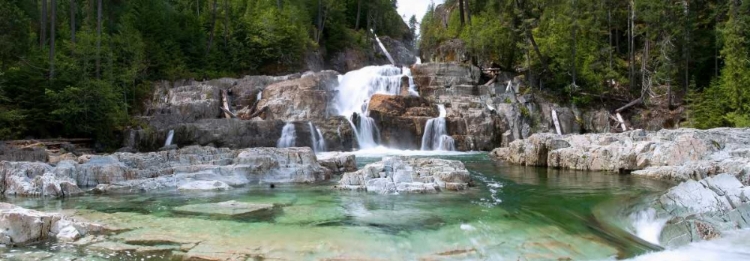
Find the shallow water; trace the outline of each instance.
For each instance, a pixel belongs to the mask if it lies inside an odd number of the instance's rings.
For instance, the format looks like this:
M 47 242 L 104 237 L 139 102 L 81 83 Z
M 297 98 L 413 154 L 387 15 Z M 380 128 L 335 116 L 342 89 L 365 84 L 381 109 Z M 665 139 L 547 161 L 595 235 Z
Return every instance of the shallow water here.
M 58 200 L 11 198 L 5 200 L 24 207 L 48 211 L 60 211 L 131 230 L 111 237 L 113 241 L 140 242 L 148 239 L 169 237 L 169 242 L 179 242 L 193 247 L 188 253 L 224 257 L 236 255 L 293 260 L 343 259 L 392 260 L 595 260 L 637 257 L 658 249 L 615 227 L 600 225 L 602 219 L 623 219 L 623 213 L 601 214 L 594 218 L 595 209 L 642 197 L 666 189 L 670 184 L 626 175 L 592 172 L 575 172 L 502 165 L 489 160 L 485 153 L 455 153 L 436 157 L 462 160 L 471 172 L 476 186 L 466 191 L 424 195 L 380 195 L 331 189 L 333 183 L 312 185 L 280 185 L 273 189 L 265 186 L 256 186 L 215 193 L 186 193 L 174 191 L 133 195 L 108 196 L 94 195 Z M 53 259 L 85 258 L 160 260 L 169 257 L 171 253 L 149 254 L 130 253 L 117 255 L 84 247 L 61 246 L 50 243 L 15 249 L 0 249 L 1 259 L 27 259 L 31 256 L 49 256 Z M 278 204 L 279 208 L 269 215 L 239 218 L 179 214 L 172 211 L 176 207 L 190 204 L 229 201 Z M 358 159 L 359 166 L 379 160 L 378 155 L 362 153 Z

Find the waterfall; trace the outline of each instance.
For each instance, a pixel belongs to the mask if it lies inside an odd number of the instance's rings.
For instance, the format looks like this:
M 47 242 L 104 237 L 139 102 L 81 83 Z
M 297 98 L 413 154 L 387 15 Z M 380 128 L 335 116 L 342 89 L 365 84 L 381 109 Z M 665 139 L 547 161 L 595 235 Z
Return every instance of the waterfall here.
M 312 147 L 314 151 L 314 152 L 318 153 L 319 152 L 325 152 L 326 150 L 326 145 L 325 140 L 320 129 L 314 126 L 312 122 L 308 122 L 309 128 L 310 128 Z
M 383 44 L 375 33 L 373 29 L 371 29 L 371 31 L 375 37 L 376 40 L 383 51 L 384 52 L 391 63 L 391 64 L 396 65 L 395 61 L 394 60 Z
M 164 147 L 166 147 L 172 145 L 173 138 L 174 134 L 174 130 L 172 129 L 170 130 L 169 131 L 165 143 Z
M 372 96 L 376 94 L 399 95 L 401 91 L 402 76 L 407 76 L 411 79 L 409 71 L 393 66 L 388 65 L 384 66 L 371 66 L 356 70 L 339 77 L 339 84 L 333 106 L 339 115 L 346 116 L 355 133 L 360 149 L 374 148 L 378 145 L 380 134 L 379 130 L 374 121 L 369 115 L 369 103 Z
M 412 76 L 411 69 L 408 67 L 403 67 L 402 70 L 404 75 L 408 76 L 409 82 L 409 90 L 410 95 L 415 96 L 419 96 L 419 94 L 417 91 L 416 86 L 414 82 L 414 80 Z
M 428 120 L 425 126 L 425 129 L 423 134 L 421 150 L 425 151 L 430 150 L 455 151 L 455 142 L 453 138 L 447 135 L 447 127 L 446 116 L 447 114 L 444 105 L 438 105 L 439 113 L 440 111 L 439 117 Z
M 284 148 L 293 147 L 295 146 L 296 136 L 296 132 L 294 124 L 290 123 L 286 123 L 282 130 L 282 134 L 281 136 L 277 142 L 277 147 L 280 148 Z
M 264 91 L 261 91 L 263 90 L 259 91 L 256 98 L 256 102 L 260 101 L 262 98 L 262 92 Z

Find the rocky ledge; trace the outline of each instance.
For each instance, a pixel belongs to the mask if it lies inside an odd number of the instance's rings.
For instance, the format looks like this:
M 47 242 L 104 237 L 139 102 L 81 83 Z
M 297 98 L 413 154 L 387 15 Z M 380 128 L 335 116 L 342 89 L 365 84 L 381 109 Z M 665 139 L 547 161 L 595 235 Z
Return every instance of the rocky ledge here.
M 175 150 L 146 153 L 116 153 L 109 155 L 86 155 L 75 160 L 65 160 L 54 165 L 38 162 L 0 162 L 0 192 L 5 195 L 62 197 L 83 194 L 82 187 L 95 187 L 93 191 L 101 193 L 121 193 L 179 188 L 184 191 L 203 190 L 223 190 L 254 183 L 307 183 L 328 180 L 334 172 L 356 169 L 353 155 L 330 155 L 322 162 L 331 169 L 321 166 L 311 148 L 256 148 L 233 150 L 222 148 L 193 146 Z
M 465 190 L 471 182 L 470 174 L 461 161 L 426 158 L 386 157 L 382 161 L 369 164 L 359 171 L 346 173 L 335 188 L 343 190 L 361 190 L 383 194 L 399 192 L 400 193 L 434 193 L 443 190 Z
M 682 129 L 651 132 L 639 130 L 616 134 L 555 135 L 551 134 L 536 134 L 525 140 L 513 141 L 508 147 L 495 149 L 491 154 L 494 158 L 516 164 L 580 170 L 611 171 L 631 172 L 636 175 L 676 181 L 685 181 L 689 179 L 699 180 L 709 176 L 724 173 L 734 174 L 746 186 L 750 178 L 750 150 L 747 146 L 750 142 L 750 129 L 738 129 L 722 128 L 708 130 Z
M 491 154 L 494 158 L 516 164 L 582 170 L 631 172 L 631 174 L 681 183 L 648 201 L 646 210 L 638 212 L 638 219 L 645 219 L 654 225 L 663 226 L 661 232 L 652 239 L 667 247 L 680 246 L 692 242 L 717 238 L 725 231 L 750 227 L 750 147 L 750 129 L 738 129 L 722 128 L 707 130 L 683 129 L 648 132 L 640 130 L 617 134 L 556 135 L 548 134 L 536 134 L 525 140 L 514 141 L 508 147 L 495 149 Z

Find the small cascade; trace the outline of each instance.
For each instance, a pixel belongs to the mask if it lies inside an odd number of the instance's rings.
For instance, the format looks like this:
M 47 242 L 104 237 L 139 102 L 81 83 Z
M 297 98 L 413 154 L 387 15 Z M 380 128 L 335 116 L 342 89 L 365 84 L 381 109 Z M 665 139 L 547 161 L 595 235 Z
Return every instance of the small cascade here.
M 383 51 L 384 52 L 391 63 L 391 64 L 396 65 L 396 64 L 390 53 L 387 50 L 383 44 L 375 33 L 373 29 L 371 29 L 371 31 L 373 34 L 376 40 Z
M 430 150 L 445 151 L 455 151 L 455 142 L 453 138 L 447 135 L 447 127 L 446 116 L 447 114 L 444 105 L 437 105 L 440 113 L 439 117 L 431 119 L 426 123 L 424 132 L 423 134 L 421 150 L 424 151 Z
M 652 208 L 648 208 L 648 209 L 633 213 L 629 216 L 632 222 L 632 225 L 635 231 L 635 235 L 644 240 L 648 242 L 656 245 L 660 245 L 659 238 L 661 234 L 663 227 L 666 225 L 667 219 L 660 219 L 656 217 L 656 211 Z
M 408 67 L 403 67 L 402 70 L 404 75 L 408 76 L 409 82 L 409 90 L 410 95 L 415 96 L 419 96 L 419 94 L 417 91 L 411 71 L 412 70 Z
M 295 146 L 296 138 L 296 132 L 294 124 L 290 123 L 288 123 L 283 127 L 282 131 L 282 135 L 281 136 L 277 142 L 277 147 L 280 148 L 284 148 L 293 147 Z
M 337 89 L 338 92 L 333 104 L 338 114 L 347 117 L 353 129 L 358 141 L 360 149 L 365 149 L 377 147 L 379 142 L 380 132 L 374 121 L 369 115 L 369 103 L 372 96 L 376 94 L 399 95 L 401 92 L 402 76 L 408 76 L 410 80 L 410 93 L 416 96 L 416 87 L 413 86 L 413 81 L 409 70 L 388 65 L 384 66 L 370 66 L 351 72 L 339 77 L 339 85 Z
M 171 130 L 169 130 L 165 143 L 164 147 L 171 146 L 173 141 L 174 131 L 172 128 Z
M 136 131 L 131 129 L 128 134 L 129 134 L 126 146 L 125 147 L 131 148 L 135 148 L 136 132 Z
M 309 128 L 310 128 L 312 147 L 314 151 L 314 152 L 318 153 L 319 152 L 325 152 L 326 150 L 326 145 L 325 140 L 320 129 L 314 126 L 312 122 L 308 122 Z
M 262 95 L 263 91 L 261 91 L 263 90 L 259 91 L 256 98 L 256 102 L 260 101 L 262 99 Z

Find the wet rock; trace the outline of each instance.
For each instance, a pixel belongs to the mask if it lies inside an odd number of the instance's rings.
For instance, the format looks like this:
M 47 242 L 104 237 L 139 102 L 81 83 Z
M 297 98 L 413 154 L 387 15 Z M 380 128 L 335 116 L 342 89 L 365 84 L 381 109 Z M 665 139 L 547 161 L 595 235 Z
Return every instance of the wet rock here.
M 725 173 L 710 177 L 700 181 L 688 180 L 670 189 L 652 202 L 651 207 L 657 210 L 658 215 L 667 218 L 667 222 L 659 237 L 661 244 L 668 247 L 674 247 L 697 241 L 708 240 L 720 237 L 723 231 L 750 227 L 750 201 L 746 196 L 750 191 L 750 187 L 742 185 L 734 175 Z
M 383 194 L 398 192 L 413 193 L 433 193 L 442 190 L 461 190 L 466 188 L 471 181 L 469 173 L 460 161 L 422 158 L 388 157 L 381 161 L 367 165 L 359 171 L 346 173 L 339 182 L 337 188 L 345 190 L 361 190 Z
M 177 207 L 173 209 L 174 212 L 183 214 L 200 215 L 206 215 L 222 217 L 236 218 L 259 217 L 271 215 L 275 206 L 272 204 L 263 204 L 240 202 L 232 200 L 224 202 L 188 205 Z
M 229 185 L 221 181 L 194 181 L 182 185 L 178 187 L 178 190 L 185 191 L 219 191 L 232 189 Z

